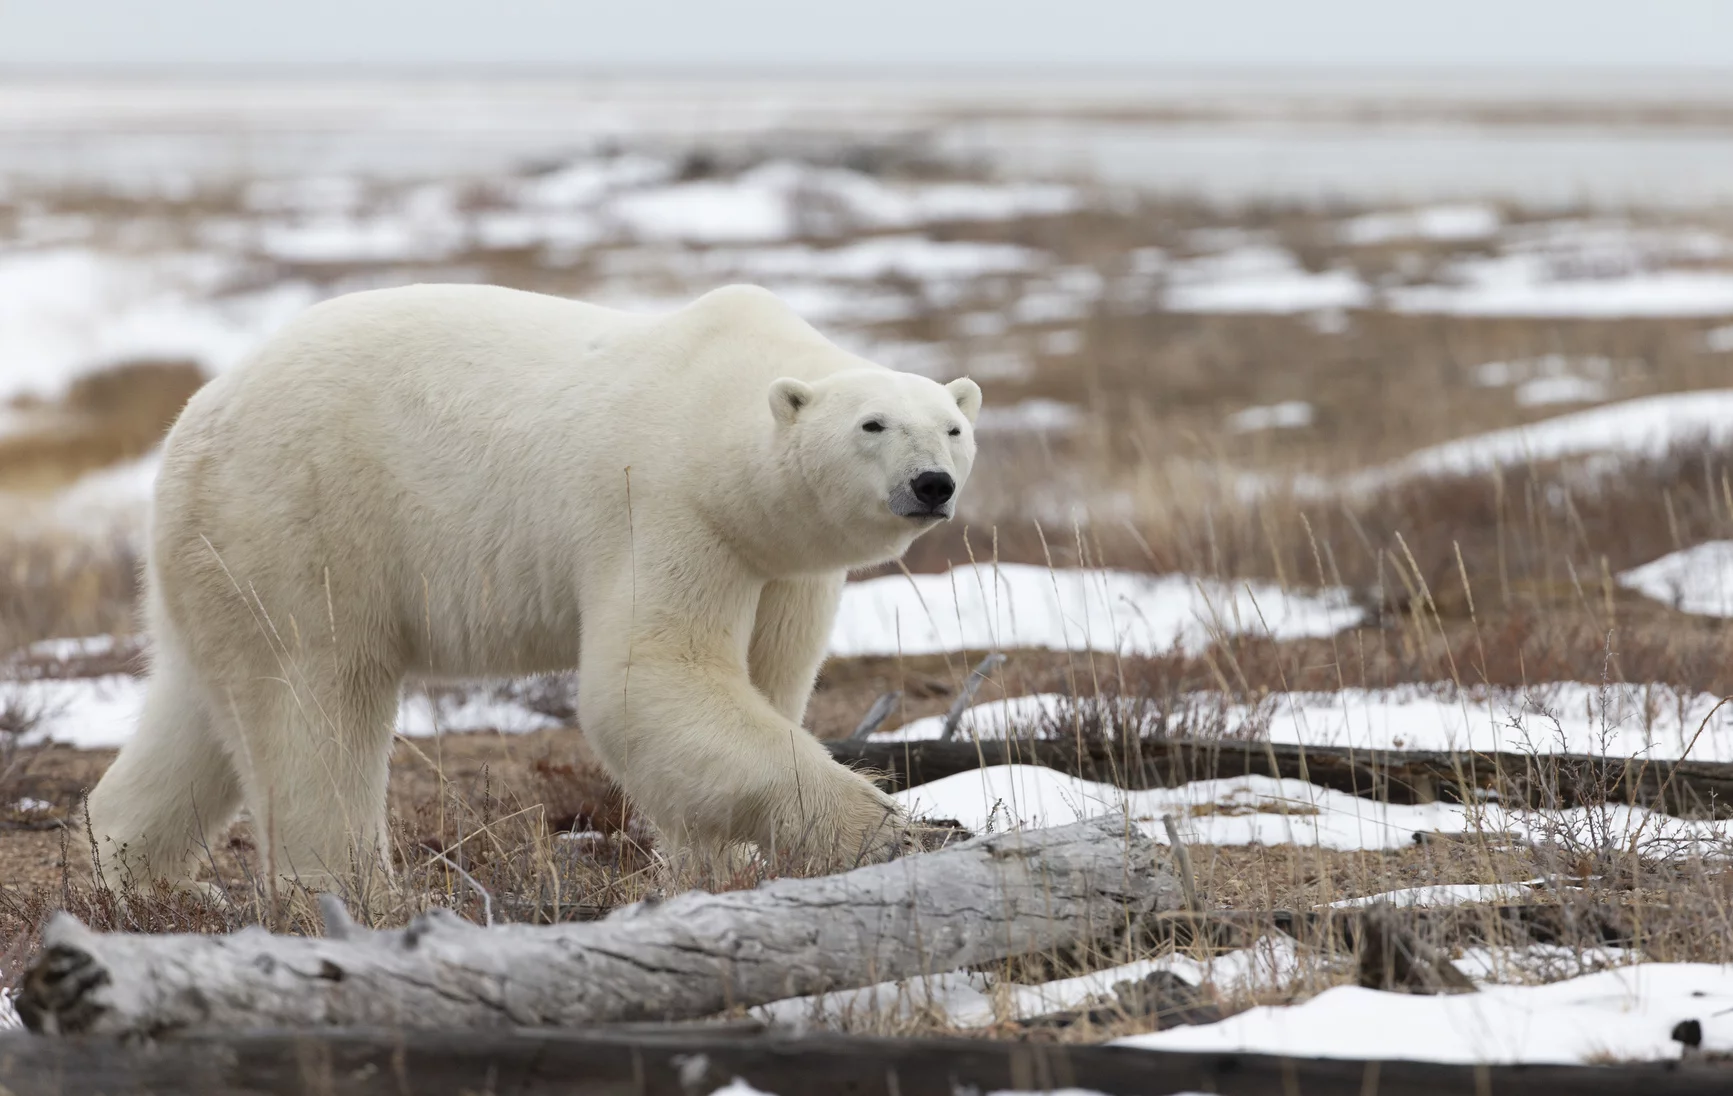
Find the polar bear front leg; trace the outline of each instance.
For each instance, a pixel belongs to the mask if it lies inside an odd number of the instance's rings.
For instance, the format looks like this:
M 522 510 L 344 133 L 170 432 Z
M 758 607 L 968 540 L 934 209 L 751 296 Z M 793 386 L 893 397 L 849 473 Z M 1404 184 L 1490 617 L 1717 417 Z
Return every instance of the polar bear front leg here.
M 585 618 L 579 681 L 579 717 L 585 736 L 637 807 L 653 822 L 674 854 L 713 855 L 732 843 L 754 842 L 774 856 L 790 854 L 800 863 L 829 871 L 894 856 L 902 846 L 902 819 L 894 801 L 865 779 L 833 760 L 821 743 L 772 705 L 748 675 L 744 638 L 756 600 L 742 603 L 730 629 L 705 612 L 716 605 L 699 591 L 675 607 L 638 606 L 635 616 L 599 614 Z
M 779 713 L 796 724 L 803 723 L 805 711 L 825 655 L 847 573 L 769 581 L 759 596 L 748 659 L 752 682 Z

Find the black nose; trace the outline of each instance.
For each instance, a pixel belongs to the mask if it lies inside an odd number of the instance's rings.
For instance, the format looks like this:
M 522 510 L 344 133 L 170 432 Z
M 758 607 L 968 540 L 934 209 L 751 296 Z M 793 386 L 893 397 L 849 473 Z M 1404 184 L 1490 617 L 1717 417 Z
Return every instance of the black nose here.
M 951 499 L 955 490 L 955 482 L 949 474 L 936 471 L 921 472 L 914 478 L 911 484 L 912 491 L 918 500 L 929 508 L 940 506 Z

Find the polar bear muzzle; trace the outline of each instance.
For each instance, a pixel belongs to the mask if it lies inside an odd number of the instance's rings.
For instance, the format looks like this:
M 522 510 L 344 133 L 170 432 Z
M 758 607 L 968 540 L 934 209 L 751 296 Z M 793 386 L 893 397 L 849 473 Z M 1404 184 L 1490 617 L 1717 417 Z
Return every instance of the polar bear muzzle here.
M 917 520 L 943 520 L 951 518 L 954 512 L 955 481 L 949 473 L 937 470 L 921 471 L 894 491 L 889 501 L 892 511 L 899 516 Z

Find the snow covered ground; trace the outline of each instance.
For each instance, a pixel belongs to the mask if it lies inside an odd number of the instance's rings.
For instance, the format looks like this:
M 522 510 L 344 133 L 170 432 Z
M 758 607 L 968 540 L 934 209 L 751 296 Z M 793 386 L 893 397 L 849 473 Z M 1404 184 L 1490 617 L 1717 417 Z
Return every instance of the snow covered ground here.
M 986 739 L 1029 735 L 1066 737 L 1079 724 L 1113 733 L 1149 733 L 1172 727 L 1278 742 L 1379 751 L 1562 753 L 1672 760 L 1685 756 L 1701 761 L 1733 762 L 1733 705 L 1716 709 L 1720 698 L 1654 684 L 1539 683 L 1522 690 L 1439 687 L 1378 690 L 1348 689 L 1333 693 L 1275 693 L 1254 707 L 1230 702 L 1217 693 L 1195 693 L 1167 706 L 1132 698 L 1109 700 L 1037 693 L 981 703 L 964 711 L 958 733 Z M 925 717 L 873 735 L 876 740 L 923 740 L 939 737 L 944 718 Z
M 1314 408 L 1309 402 L 1296 400 L 1270 405 L 1248 407 L 1229 415 L 1226 421 L 1227 428 L 1238 433 L 1246 433 L 1277 429 L 1292 429 L 1310 426 L 1314 419 Z
M 1670 1036 L 1676 1024 L 1693 1019 L 1702 1025 L 1702 1050 L 1715 1054 L 1733 1050 L 1733 969 L 1707 964 L 1645 963 L 1611 969 L 1545 985 L 1482 985 L 1476 993 L 1431 996 L 1382 992 L 1340 985 L 1295 1005 L 1258 1007 L 1211 1025 L 1184 1027 L 1117 1040 L 1114 1045 L 1152 1049 L 1214 1052 L 1235 1051 L 1315 1057 L 1365 1058 L 1472 1063 L 1576 1063 L 1678 1059 L 1683 1047 Z
M 1247 634 L 1291 638 L 1326 635 L 1358 622 L 1361 611 L 1350 604 L 1345 591 L 1331 589 L 1315 595 L 1294 594 L 1270 583 L 1228 584 L 1181 575 L 1161 576 L 1121 571 L 1052 569 L 1028 565 L 966 565 L 938 575 L 890 576 L 849 584 L 829 643 L 833 655 L 922 654 L 961 650 L 1029 648 L 1153 655 L 1175 649 L 1197 652 L 1217 636 Z
M 0 683 L 0 705 L 8 706 L 32 719 L 32 728 L 25 737 L 26 743 L 54 742 L 86 749 L 116 748 L 133 735 L 143 703 L 145 687 L 143 679 L 118 674 L 97 678 L 52 678 Z M 397 732 L 410 737 L 430 737 L 438 733 L 486 731 L 515 734 L 566 725 L 564 721 L 540 712 L 503 686 L 479 686 L 472 691 L 442 692 L 436 696 L 412 691 L 405 696 L 399 709 Z
M 1398 477 L 1422 475 L 1470 475 L 1496 467 L 1604 453 L 1626 458 L 1659 458 L 1675 445 L 1694 442 L 1725 446 L 1733 435 L 1733 390 L 1719 389 L 1674 393 L 1623 401 L 1549 418 L 1525 426 L 1470 436 L 1414 452 L 1394 466 L 1365 473 L 1351 481 L 1357 486 L 1371 487 Z
M 1164 817 L 1174 817 L 1183 842 L 1227 846 L 1251 845 L 1317 847 L 1341 850 L 1388 850 L 1410 845 L 1421 835 L 1485 832 L 1536 840 L 1571 838 L 1587 845 L 1634 843 L 1649 856 L 1726 856 L 1733 851 L 1733 820 L 1709 821 L 1683 820 L 1623 805 L 1550 811 L 1515 810 L 1494 803 L 1387 804 L 1292 779 L 1251 776 L 1196 781 L 1176 787 L 1129 791 L 1036 765 L 997 765 L 951 776 L 896 793 L 896 798 L 913 816 L 954 820 L 975 832 L 1053 826 L 1123 811 L 1155 840 L 1167 844 Z
M 1520 883 L 1432 885 L 1403 889 L 1347 898 L 1330 903 L 1331 908 L 1352 908 L 1386 903 L 1398 907 L 1418 907 L 1433 908 L 1475 903 L 1515 902 L 1533 895 L 1533 885 L 1543 885 L 1544 879 Z
M 1609 473 L 1627 461 L 1662 458 L 1673 448 L 1697 444 L 1723 448 L 1733 440 L 1733 389 L 1703 389 L 1636 398 L 1552 416 L 1529 424 L 1468 435 L 1417 450 L 1393 462 L 1364 469 L 1339 478 L 1299 475 L 1242 474 L 1238 479 L 1241 495 L 1254 499 L 1279 486 L 1292 489 L 1299 497 L 1321 499 L 1377 490 L 1427 476 L 1469 476 L 1526 464 L 1581 459 L 1594 472 Z M 1515 386 L 1516 401 L 1531 406 L 1594 400 L 1601 394 L 1600 382 L 1587 377 L 1540 377 Z
M 1710 541 L 1674 552 L 1618 576 L 1619 584 L 1686 613 L 1718 617 L 1733 616 L 1733 541 Z
M 1367 307 L 1373 303 L 1373 293 L 1351 270 L 1305 271 L 1293 254 L 1280 248 L 1263 245 L 1248 245 L 1173 264 L 1166 270 L 1168 286 L 1161 302 L 1169 311 L 1227 313 L 1289 313 Z
M 1345 221 L 1338 230 L 1343 242 L 1359 246 L 1385 244 L 1395 241 L 1428 240 L 1471 241 L 1496 236 L 1503 220 L 1497 209 L 1486 204 L 1469 204 L 1432 206 L 1397 212 L 1368 214 Z
M 230 293 L 227 289 L 245 273 L 240 261 L 213 251 L 167 252 L 138 256 L 87 246 L 7 247 L 0 240 L 0 401 L 22 395 L 55 398 L 77 375 L 118 362 L 143 359 L 190 360 L 215 373 L 236 364 L 272 331 L 316 299 L 315 289 L 306 283 L 285 280 L 258 292 Z
M 1450 273 L 1455 283 L 1389 290 L 1388 300 L 1395 311 L 1460 315 L 1589 318 L 1726 316 L 1733 313 L 1733 273 L 1723 271 L 1653 270 L 1606 278 L 1558 276 L 1531 256 L 1515 255 L 1463 261 Z
M 1214 1024 L 1181 1027 L 1115 1040 L 1113 1045 L 1158 1050 L 1272 1053 L 1297 1056 L 1477 1063 L 1586 1063 L 1610 1060 L 1665 1060 L 1679 1057 L 1682 1048 L 1670 1035 L 1679 1022 L 1697 1019 L 1703 1026 L 1703 1049 L 1713 1053 L 1733 1046 L 1733 969 L 1704 964 L 1636 963 L 1617 949 L 1566 955 L 1545 945 L 1520 948 L 1469 948 L 1455 961 L 1478 985 L 1475 993 L 1435 996 L 1379 992 L 1348 985 L 1329 988 L 1297 1004 L 1256 1007 Z M 949 972 L 854 990 L 793 998 L 752 1010 L 761 1019 L 793 1025 L 843 1026 L 904 1021 L 926 1014 L 963 1029 L 1114 1002 L 1114 988 L 1162 970 L 1226 998 L 1286 989 L 1321 957 L 1303 954 L 1290 937 L 1270 936 L 1247 948 L 1203 959 L 1172 953 L 1037 986 L 1003 982 L 986 973 Z M 1555 970 L 1577 972 L 1546 984 L 1527 984 L 1538 972 Z

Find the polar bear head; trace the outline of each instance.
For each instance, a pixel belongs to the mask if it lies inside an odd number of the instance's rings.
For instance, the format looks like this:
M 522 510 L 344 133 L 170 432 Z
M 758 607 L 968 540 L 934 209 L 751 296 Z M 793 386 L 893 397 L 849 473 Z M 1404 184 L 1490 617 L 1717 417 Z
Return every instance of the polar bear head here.
M 842 370 L 812 382 L 782 377 L 769 386 L 769 402 L 776 424 L 778 446 L 802 475 L 827 524 L 850 533 L 867 557 L 897 556 L 921 533 L 954 516 L 957 498 L 970 473 L 975 455 L 974 423 L 983 400 L 978 385 L 965 377 L 943 385 L 918 375 L 871 367 Z

